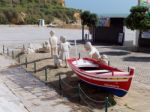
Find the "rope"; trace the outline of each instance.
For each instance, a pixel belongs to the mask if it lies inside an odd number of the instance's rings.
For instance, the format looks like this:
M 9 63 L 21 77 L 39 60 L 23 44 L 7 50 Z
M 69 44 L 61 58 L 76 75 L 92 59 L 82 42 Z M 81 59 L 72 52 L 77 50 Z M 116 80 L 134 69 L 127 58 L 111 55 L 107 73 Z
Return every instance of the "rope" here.
M 89 106 L 87 107 L 91 107 L 88 109 L 92 109 L 93 107 L 85 101 L 83 97 L 80 95 L 81 100 L 87 105 Z
M 61 81 L 62 83 L 67 86 L 73 89 L 77 89 L 77 87 L 73 87 L 69 85 L 69 84 L 62 80 Z
M 79 97 L 78 94 L 74 95 L 70 95 L 66 94 L 63 96 L 67 96 L 67 98 L 73 99 L 77 99 Z
M 98 101 L 89 97 L 81 88 L 82 87 L 79 88 L 84 95 L 90 100 L 96 103 L 105 103 L 105 101 Z
M 111 106 L 112 106 L 110 102 L 108 100 L 108 105 Z

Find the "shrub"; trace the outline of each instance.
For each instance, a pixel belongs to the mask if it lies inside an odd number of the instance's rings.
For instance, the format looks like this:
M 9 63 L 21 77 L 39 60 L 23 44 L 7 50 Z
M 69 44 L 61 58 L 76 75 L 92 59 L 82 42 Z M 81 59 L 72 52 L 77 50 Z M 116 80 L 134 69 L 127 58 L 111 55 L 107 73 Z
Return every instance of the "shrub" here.
M 141 6 L 134 6 L 136 7 L 132 7 L 130 11 L 130 13 L 126 19 L 125 20 L 125 24 L 127 27 L 128 28 L 132 30 L 138 30 L 136 29 L 141 30 L 145 30 L 150 29 L 150 18 L 149 13 L 147 7 Z
M 26 19 L 26 24 L 38 24 L 38 20 L 36 16 L 28 16 Z
M 16 19 L 17 21 L 18 15 L 17 11 L 16 11 L 12 9 L 7 9 L 9 10 L 4 10 L 4 12 L 3 12 L 9 23 L 17 24 L 15 23 L 17 23 Z
M 8 24 L 8 21 L 6 17 L 3 13 L 0 13 L 0 24 Z

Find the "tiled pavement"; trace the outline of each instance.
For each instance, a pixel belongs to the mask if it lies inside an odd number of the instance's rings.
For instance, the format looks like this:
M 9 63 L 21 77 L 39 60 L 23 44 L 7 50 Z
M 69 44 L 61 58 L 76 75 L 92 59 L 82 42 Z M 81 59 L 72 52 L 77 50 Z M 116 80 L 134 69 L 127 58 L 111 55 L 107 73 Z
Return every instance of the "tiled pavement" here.
M 9 91 L 4 93 L 5 95 L 6 96 L 1 95 L 2 92 L 0 94 L 0 107 L 2 106 L 1 101 L 6 101 L 8 96 L 11 99 L 7 102 L 6 102 L 5 107 L 8 111 L 9 112 L 26 112 L 26 111 L 30 112 L 70 112 L 73 108 L 73 106 L 71 105 L 67 105 L 67 103 L 68 101 L 63 100 L 54 89 L 50 88 L 49 88 L 43 83 L 31 75 L 32 74 L 26 73 L 26 71 L 25 70 L 19 67 L 20 68 L 5 68 L 0 70 L 0 79 L 1 79 L 0 83 L 2 83 L 4 88 L 0 90 L 4 91 L 2 90 L 6 89 Z M 12 109 L 15 108 L 14 110 L 10 111 L 9 111 L 11 102 L 10 100 L 12 100 Z M 18 107 L 19 109 L 21 104 L 23 106 L 21 111 L 21 108 L 19 111 Z M 3 96 L 4 100 L 1 100 L 2 96 Z M 1 112 L 7 112 L 7 111 L 0 111 Z M 7 62 L 10 59 L 6 59 Z M 18 104 L 19 105 L 15 105 L 17 102 Z M 14 99 L 14 98 L 16 98 L 15 102 Z M 9 93 L 11 94 L 13 95 L 9 95 Z M 1 85 L 0 88 L 2 88 Z M 2 62 L 1 64 L 3 64 Z M 14 104 L 15 106 L 13 106 Z M 27 110 L 25 111 L 23 110 Z

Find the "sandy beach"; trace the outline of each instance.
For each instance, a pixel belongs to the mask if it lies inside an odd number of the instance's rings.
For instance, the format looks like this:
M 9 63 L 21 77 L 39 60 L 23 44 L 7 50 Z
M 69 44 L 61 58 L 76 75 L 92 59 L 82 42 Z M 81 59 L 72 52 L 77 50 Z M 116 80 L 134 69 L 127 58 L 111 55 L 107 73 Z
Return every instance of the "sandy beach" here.
M 116 105 L 109 108 L 109 112 L 142 112 L 142 111 L 146 112 L 150 112 L 149 106 L 150 102 L 150 93 L 149 95 L 150 89 L 150 54 L 146 53 L 138 52 L 134 52 L 127 50 L 123 47 L 117 46 L 109 46 L 97 45 L 96 47 L 100 52 L 101 53 L 108 55 L 110 61 L 110 65 L 121 69 L 127 71 L 128 66 L 135 67 L 135 76 L 133 79 L 132 85 L 130 89 L 128 94 L 125 97 L 121 98 L 115 96 L 114 99 L 116 101 Z M 0 40 L 1 50 L 0 50 L 2 53 L 2 45 L 4 45 L 12 50 L 18 51 L 16 53 L 22 48 L 23 44 L 27 44 L 30 42 L 38 44 L 40 44 L 49 38 L 49 32 L 50 30 L 54 30 L 58 36 L 62 35 L 66 35 L 68 40 L 75 40 L 73 39 L 80 40 L 81 38 L 81 30 L 65 29 L 58 29 L 42 27 L 30 26 L 23 26 L 19 27 L 17 26 L 13 27 L 5 26 L 0 26 L 0 33 L 1 31 Z M 49 82 L 50 86 L 53 82 L 54 83 L 58 82 L 58 74 L 73 74 L 70 69 L 71 68 L 65 68 L 55 69 L 53 66 L 53 60 L 49 58 L 51 57 L 49 53 L 35 53 L 31 54 L 25 54 L 21 56 L 21 63 L 25 63 L 25 57 L 27 57 L 29 63 L 27 69 L 23 64 L 22 66 L 27 72 L 28 73 L 32 73 L 32 75 L 44 82 L 45 82 L 44 68 L 48 66 L 48 77 L 46 82 Z M 82 105 L 78 103 L 71 100 L 67 100 L 70 104 L 64 111 L 64 112 L 68 112 L 73 111 L 77 112 L 84 111 L 80 108 L 83 107 L 85 108 L 89 106 L 84 104 Z M 83 44 L 78 43 L 77 48 L 79 53 L 80 52 L 81 53 L 81 57 L 86 57 L 87 55 L 84 49 Z M 75 46 L 72 46 L 71 51 L 71 57 L 75 57 L 76 55 L 74 51 L 75 51 Z M 2 58 L 1 59 L 1 65 L 0 65 L 2 68 L 3 63 L 8 63 L 11 59 L 10 60 L 6 60 Z M 99 111 L 99 112 L 103 112 L 105 108 L 101 109 L 94 108 L 93 110 L 96 112 Z M 38 72 L 34 73 L 34 61 L 36 62 L 37 66 L 37 71 Z M 14 71 L 15 67 L 11 68 L 7 68 L 6 73 L 9 71 L 9 72 Z M 32 108 L 35 106 L 28 108 L 33 112 Z M 73 107 L 71 111 L 71 105 L 74 105 L 74 109 Z M 5 67 L 10 65 L 12 64 L 6 64 Z M 5 75 L 2 71 L 1 76 Z M 57 93 L 59 91 L 55 90 L 53 90 Z M 103 94 L 99 93 L 99 97 Z M 6 78 L 5 80 L 7 80 L 8 75 Z M 44 111 L 45 109 L 43 111 L 43 112 L 47 112 L 48 111 Z M 66 99 L 68 99 L 67 97 L 66 95 Z M 23 98 L 20 100 L 24 100 Z M 55 112 L 59 112 L 58 110 Z M 18 60 L 17 57 L 16 60 Z M 6 54 L 5 55 L 7 58 Z M 51 90 L 51 85 L 50 88 Z M 19 93 L 18 96 L 19 98 Z M 60 104 L 55 104 L 58 105 Z

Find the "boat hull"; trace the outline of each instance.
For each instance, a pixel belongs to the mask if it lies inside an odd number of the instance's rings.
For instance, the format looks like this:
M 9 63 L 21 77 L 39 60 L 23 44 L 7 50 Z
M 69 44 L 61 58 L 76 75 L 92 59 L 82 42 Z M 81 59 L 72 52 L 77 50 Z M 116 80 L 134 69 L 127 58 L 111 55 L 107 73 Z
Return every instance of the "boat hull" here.
M 94 76 L 90 74 L 85 72 L 86 71 L 82 71 L 77 67 L 73 64 L 72 65 L 72 61 L 68 61 L 69 64 L 71 68 L 80 79 L 81 80 L 84 82 L 86 82 L 86 83 L 91 85 L 95 87 L 97 87 L 110 92 L 117 96 L 122 97 L 127 94 L 127 93 L 129 89 L 131 84 L 133 73 L 133 72 L 127 76 L 118 77 L 114 76 L 108 77 L 107 76 L 101 77 L 94 77 Z M 130 76 L 131 74 L 132 76 Z
M 125 96 L 128 92 L 128 91 L 118 88 L 110 87 L 111 86 L 104 86 L 107 84 L 108 85 L 108 83 L 105 83 L 101 82 L 101 84 L 97 84 L 93 83 L 90 81 L 88 81 L 83 78 L 82 78 L 78 75 L 81 81 L 82 81 L 88 84 L 94 88 L 96 87 L 97 88 L 101 89 L 105 91 L 108 91 L 113 94 L 119 97 L 121 97 Z

